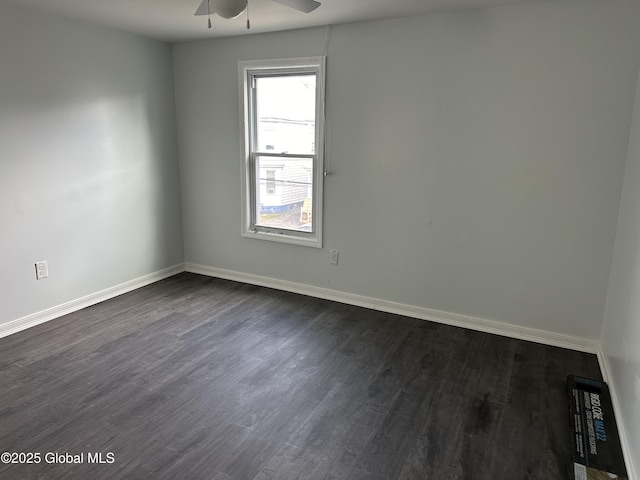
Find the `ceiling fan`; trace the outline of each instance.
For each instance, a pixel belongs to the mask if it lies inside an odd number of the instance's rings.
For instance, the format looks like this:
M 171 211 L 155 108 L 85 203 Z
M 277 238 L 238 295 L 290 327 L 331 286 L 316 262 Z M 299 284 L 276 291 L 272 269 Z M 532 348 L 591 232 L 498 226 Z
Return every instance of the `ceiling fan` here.
M 240 15 L 246 9 L 248 12 L 248 0 L 203 0 L 194 15 L 206 15 L 217 14 L 223 18 L 228 19 L 233 19 Z M 308 13 L 320 6 L 320 2 L 313 0 L 272 0 L 272 1 L 305 13 Z M 251 27 L 247 18 L 247 30 Z M 209 17 L 208 27 L 211 28 L 211 21 Z

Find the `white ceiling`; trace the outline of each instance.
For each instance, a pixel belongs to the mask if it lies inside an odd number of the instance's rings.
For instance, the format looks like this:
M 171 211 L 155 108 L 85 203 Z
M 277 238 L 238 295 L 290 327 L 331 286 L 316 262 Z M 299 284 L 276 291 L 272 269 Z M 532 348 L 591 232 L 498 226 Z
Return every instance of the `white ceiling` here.
M 233 20 L 225 20 L 216 15 L 212 15 L 212 30 L 207 29 L 207 18 L 193 15 L 201 0 L 7 0 L 16 5 L 61 15 L 119 29 L 155 39 L 171 42 L 284 30 L 306 27 L 403 17 L 461 9 L 499 6 L 522 3 L 529 3 L 542 0 L 320 0 L 322 5 L 313 12 L 306 14 L 267 0 L 249 0 L 251 24 L 251 30 L 247 32 L 245 13 Z

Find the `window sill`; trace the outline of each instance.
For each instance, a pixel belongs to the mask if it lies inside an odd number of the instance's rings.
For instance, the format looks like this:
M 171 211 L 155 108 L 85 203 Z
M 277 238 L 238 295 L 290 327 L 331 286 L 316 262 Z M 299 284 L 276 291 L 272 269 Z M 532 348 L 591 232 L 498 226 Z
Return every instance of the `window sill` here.
M 243 237 L 269 241 L 283 243 L 298 245 L 316 248 L 322 248 L 322 243 L 321 239 L 315 236 L 303 237 L 282 233 L 275 233 L 260 231 L 256 232 L 252 231 L 244 231 L 242 234 Z

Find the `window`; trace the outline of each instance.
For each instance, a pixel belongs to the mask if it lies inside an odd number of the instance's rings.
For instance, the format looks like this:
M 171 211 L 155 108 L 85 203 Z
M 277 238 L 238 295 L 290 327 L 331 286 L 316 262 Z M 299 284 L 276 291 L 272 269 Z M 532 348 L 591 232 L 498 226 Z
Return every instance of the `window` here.
M 270 195 L 275 195 L 276 191 L 275 190 L 275 170 L 267 170 L 266 173 L 266 186 L 267 194 Z
M 239 69 L 243 140 L 242 164 L 243 178 L 243 236 L 320 247 L 322 239 L 322 197 L 324 173 L 322 156 L 324 115 L 324 57 L 240 62 Z

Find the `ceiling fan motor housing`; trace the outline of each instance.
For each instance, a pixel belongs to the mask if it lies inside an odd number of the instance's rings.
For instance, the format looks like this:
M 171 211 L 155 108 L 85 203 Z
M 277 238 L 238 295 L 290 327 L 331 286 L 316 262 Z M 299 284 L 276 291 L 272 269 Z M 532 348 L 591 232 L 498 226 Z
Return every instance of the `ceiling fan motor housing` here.
M 238 16 L 246 9 L 247 5 L 247 0 L 208 0 L 211 2 L 212 10 L 217 14 L 222 17 L 226 19 L 232 19 Z

